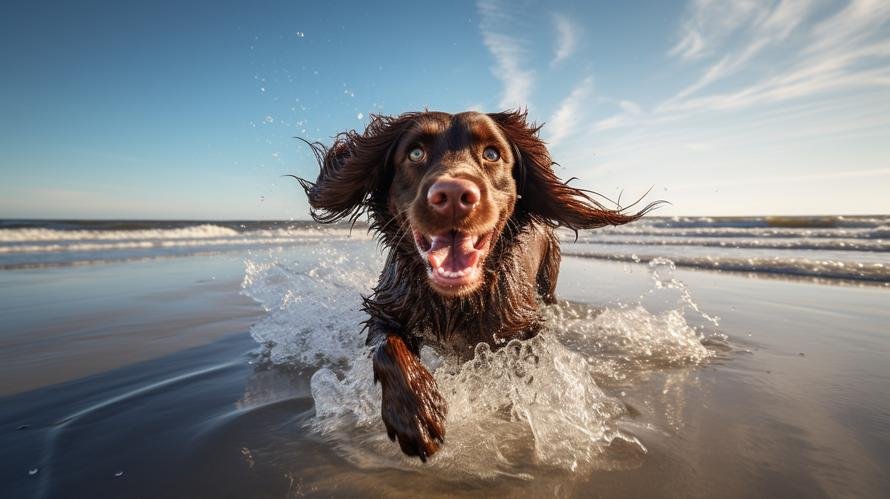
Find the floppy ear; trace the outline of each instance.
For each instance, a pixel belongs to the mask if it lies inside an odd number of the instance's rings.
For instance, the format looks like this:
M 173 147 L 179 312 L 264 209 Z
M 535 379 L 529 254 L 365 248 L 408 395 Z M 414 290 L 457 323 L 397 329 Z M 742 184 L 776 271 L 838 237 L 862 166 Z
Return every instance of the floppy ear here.
M 320 143 L 309 143 L 319 164 L 320 172 L 315 183 L 296 177 L 307 194 L 313 219 L 320 223 L 332 223 L 347 218 L 354 223 L 363 213 L 370 211 L 374 215 L 385 209 L 388 188 L 392 178 L 392 171 L 389 164 L 391 156 L 400 137 L 407 125 L 416 117 L 416 113 L 407 113 L 397 117 L 372 115 L 371 121 L 363 133 L 351 131 L 338 134 L 329 149 Z
M 570 186 L 557 177 L 552 168 L 553 162 L 543 141 L 539 138 L 538 133 L 541 127 L 527 122 L 527 111 L 516 110 L 488 114 L 497 123 L 513 147 L 515 165 L 514 170 L 518 193 L 521 197 L 518 201 L 518 208 L 554 226 L 562 225 L 574 230 L 596 228 L 608 225 L 618 225 L 637 220 L 660 203 L 651 203 L 635 213 L 625 213 L 623 209 L 610 210 L 592 198 L 587 191 Z

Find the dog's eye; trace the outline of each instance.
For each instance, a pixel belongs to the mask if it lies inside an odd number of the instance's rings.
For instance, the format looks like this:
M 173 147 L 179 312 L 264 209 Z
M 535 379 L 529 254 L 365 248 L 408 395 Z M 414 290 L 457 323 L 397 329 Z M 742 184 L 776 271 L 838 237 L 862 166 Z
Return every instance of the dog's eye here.
M 486 147 L 483 152 L 483 157 L 488 161 L 496 161 L 500 159 L 500 155 L 497 149 L 493 147 Z
M 409 160 L 413 162 L 418 162 L 424 159 L 425 154 L 423 149 L 419 147 L 414 147 L 409 151 L 408 156 Z

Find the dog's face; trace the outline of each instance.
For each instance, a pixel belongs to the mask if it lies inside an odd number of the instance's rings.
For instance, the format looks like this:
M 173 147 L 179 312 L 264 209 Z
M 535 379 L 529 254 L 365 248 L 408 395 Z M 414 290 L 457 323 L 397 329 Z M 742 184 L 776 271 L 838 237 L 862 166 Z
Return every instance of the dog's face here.
M 358 217 L 366 212 L 385 245 L 399 248 L 398 256 L 416 258 L 426 269 L 426 279 L 433 290 L 444 296 L 466 296 L 483 284 L 485 261 L 500 256 L 491 254 L 514 212 L 524 214 L 521 219 L 578 229 L 617 225 L 635 220 L 659 203 L 650 204 L 632 215 L 604 208 L 584 191 L 567 185 L 554 173 L 549 153 L 538 135 L 539 127 L 527 122 L 525 112 L 509 111 L 498 113 L 465 113 L 415 112 L 394 116 L 373 116 L 364 132 L 350 131 L 339 134 L 329 148 L 319 143 L 310 144 L 319 162 L 320 171 L 316 182 L 299 179 L 309 198 L 313 219 L 324 224 Z M 513 216 L 517 228 L 522 224 Z
M 427 269 L 427 279 L 432 289 L 445 296 L 459 296 L 474 292 L 483 282 L 483 265 L 494 243 L 515 208 L 517 196 L 516 183 L 513 175 L 514 159 L 511 145 L 496 123 L 487 114 L 468 112 L 454 115 L 443 113 L 423 113 L 405 128 L 391 154 L 393 177 L 388 200 L 389 211 L 409 229 L 418 255 Z

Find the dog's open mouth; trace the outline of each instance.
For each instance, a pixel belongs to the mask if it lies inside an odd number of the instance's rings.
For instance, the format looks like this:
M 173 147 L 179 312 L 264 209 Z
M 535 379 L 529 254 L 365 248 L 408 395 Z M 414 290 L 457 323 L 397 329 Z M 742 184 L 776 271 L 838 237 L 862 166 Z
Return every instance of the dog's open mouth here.
M 453 230 L 431 235 L 424 234 L 415 229 L 413 233 L 416 246 L 421 256 L 428 263 L 428 274 L 431 281 L 438 286 L 448 289 L 454 289 L 471 286 L 480 281 L 482 276 L 481 267 L 490 245 L 492 233 L 472 234 Z

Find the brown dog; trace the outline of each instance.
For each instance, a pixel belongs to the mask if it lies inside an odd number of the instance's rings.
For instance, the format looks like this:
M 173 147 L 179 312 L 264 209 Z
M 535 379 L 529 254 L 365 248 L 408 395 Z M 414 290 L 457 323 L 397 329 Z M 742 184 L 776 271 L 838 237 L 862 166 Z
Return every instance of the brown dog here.
M 394 117 L 374 116 L 364 133 L 348 132 L 338 135 L 330 148 L 312 143 L 321 171 L 315 184 L 299 179 L 309 198 L 314 220 L 324 223 L 356 219 L 366 212 L 388 254 L 385 267 L 372 295 L 364 298 L 368 344 L 373 349 L 374 377 L 382 386 L 382 417 L 390 439 L 397 439 L 404 453 L 425 460 L 437 451 L 445 436 L 446 404 L 432 376 L 418 358 L 422 341 L 433 341 L 471 355 L 473 346 L 483 341 L 497 348 L 512 339 L 527 339 L 542 329 L 540 302 L 553 303 L 561 252 L 553 228 L 560 225 L 576 230 L 628 223 L 642 216 L 653 204 L 632 215 L 606 209 L 581 190 L 568 186 L 553 173 L 550 155 L 538 135 L 539 127 L 527 123 L 525 112 L 447 114 L 439 112 L 415 112 Z

